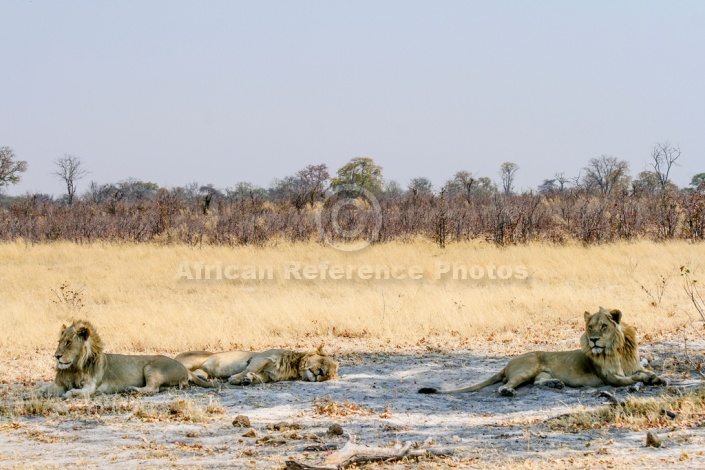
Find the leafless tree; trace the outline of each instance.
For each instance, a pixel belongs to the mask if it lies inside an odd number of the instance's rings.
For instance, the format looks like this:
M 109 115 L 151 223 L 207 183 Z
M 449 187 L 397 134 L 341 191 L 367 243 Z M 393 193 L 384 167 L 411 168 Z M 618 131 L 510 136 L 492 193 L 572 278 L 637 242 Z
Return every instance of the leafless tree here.
M 556 173 L 554 176 L 555 180 L 558 185 L 558 188 L 557 188 L 559 192 L 563 192 L 566 188 L 566 185 L 570 182 L 569 178 L 567 178 L 563 172 L 559 173 Z
M 0 148 L 0 192 L 4 186 L 11 184 L 15 184 L 19 182 L 21 178 L 21 174 L 27 170 L 27 162 L 16 160 L 14 152 L 9 146 L 4 146 Z
M 302 187 L 306 193 L 305 196 L 312 208 L 317 199 L 323 198 L 326 190 L 328 181 L 330 177 L 326 163 L 318 165 L 309 165 L 296 173 L 296 178 L 298 178 Z
M 71 154 L 65 154 L 54 162 L 59 170 L 53 173 L 53 174 L 59 177 L 65 184 L 67 188 L 67 201 L 68 205 L 72 205 L 74 196 L 76 191 L 76 181 L 86 176 L 89 172 L 84 168 L 80 158 Z
M 501 178 L 504 194 L 510 194 L 513 190 L 513 186 L 514 178 L 515 174 L 519 168 L 515 163 L 511 162 L 505 162 L 501 165 L 499 174 Z
M 615 156 L 603 155 L 599 158 L 592 158 L 585 170 L 585 174 L 583 178 L 583 183 L 587 189 L 598 189 L 603 194 L 610 194 L 616 188 L 621 188 L 625 189 L 628 184 L 629 176 L 629 163 L 623 160 L 618 160 Z
M 650 165 L 662 191 L 667 188 L 669 181 L 669 175 L 672 167 L 681 155 L 681 151 L 678 145 L 671 145 L 669 141 L 664 141 L 666 142 L 656 144 L 651 152 L 652 161 Z

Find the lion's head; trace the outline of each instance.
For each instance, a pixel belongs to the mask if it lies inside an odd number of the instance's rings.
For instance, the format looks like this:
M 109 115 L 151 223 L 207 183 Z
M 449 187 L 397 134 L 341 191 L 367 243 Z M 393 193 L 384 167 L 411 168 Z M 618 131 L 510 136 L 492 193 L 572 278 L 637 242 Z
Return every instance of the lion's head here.
M 621 322 L 622 315 L 621 311 L 615 309 L 610 310 L 600 307 L 598 313 L 590 313 L 586 311 L 584 315 L 585 321 L 585 332 L 581 338 L 581 346 L 584 353 L 590 357 L 610 356 L 619 355 L 621 350 L 625 347 L 625 331 Z
M 88 321 L 75 321 L 69 327 L 63 326 L 57 349 L 56 348 L 55 357 L 57 361 L 57 369 L 61 371 L 66 371 L 70 369 L 77 370 L 82 370 L 98 356 L 102 351 L 103 346 L 100 338 L 97 334 L 94 327 Z
M 323 350 L 322 344 L 315 352 L 306 355 L 303 359 L 300 366 L 301 379 L 310 382 L 319 382 L 337 378 L 338 364 L 334 359 L 326 354 Z

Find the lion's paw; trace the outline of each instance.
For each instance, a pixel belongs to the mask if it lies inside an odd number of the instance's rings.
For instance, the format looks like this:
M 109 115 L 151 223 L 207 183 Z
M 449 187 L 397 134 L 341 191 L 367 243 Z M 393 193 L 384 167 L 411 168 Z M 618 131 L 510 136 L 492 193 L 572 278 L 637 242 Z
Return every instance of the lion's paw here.
M 558 379 L 551 379 L 541 383 L 541 385 L 543 385 L 550 388 L 559 389 L 563 389 L 565 386 L 563 382 Z
M 499 394 L 506 397 L 515 397 L 516 393 L 515 389 L 508 387 L 503 386 L 498 389 Z
M 661 378 L 657 376 L 652 376 L 647 383 L 648 385 L 661 386 L 668 386 L 669 382 L 665 379 Z

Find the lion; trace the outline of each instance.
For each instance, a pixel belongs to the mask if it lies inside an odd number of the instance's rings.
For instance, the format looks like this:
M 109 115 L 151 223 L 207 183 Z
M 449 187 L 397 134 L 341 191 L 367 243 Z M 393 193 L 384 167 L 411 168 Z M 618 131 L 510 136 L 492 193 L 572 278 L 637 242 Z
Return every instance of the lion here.
M 452 394 L 476 391 L 499 382 L 505 383 L 497 390 L 502 396 L 515 397 L 517 386 L 534 381 L 533 385 L 541 385 L 559 389 L 565 386 L 576 387 L 586 386 L 595 387 L 604 385 L 619 386 L 629 386 L 641 382 L 650 385 L 662 385 L 667 383 L 652 371 L 645 369 L 640 360 L 635 329 L 621 322 L 622 312 L 618 310 L 608 310 L 600 307 L 598 312 L 593 314 L 585 311 L 585 331 L 580 340 L 582 349 L 557 352 L 530 352 L 511 359 L 501 371 L 484 381 L 476 384 L 455 389 L 443 390 L 427 387 L 419 389 L 418 393 L 431 394 L 435 393 Z
M 260 352 L 236 351 L 214 353 L 206 351 L 192 351 L 179 354 L 174 358 L 195 374 L 227 380 L 231 385 L 250 385 L 260 383 L 297 380 L 312 382 L 319 382 L 337 378 L 338 364 L 335 360 L 324 352 L 322 344 L 315 352 L 300 352 L 282 349 L 274 349 Z
M 202 387 L 213 387 L 208 381 L 202 379 L 191 372 L 178 361 L 162 355 L 132 355 L 108 354 L 103 352 L 103 344 L 94 326 L 89 321 L 74 321 L 69 327 L 63 325 L 55 356 L 57 363 L 55 381 L 41 389 L 40 395 L 50 397 L 60 396 L 65 398 L 76 397 L 89 398 L 97 392 L 108 393 L 129 392 L 147 394 L 158 393 L 163 386 L 177 386 L 182 387 L 192 382 Z

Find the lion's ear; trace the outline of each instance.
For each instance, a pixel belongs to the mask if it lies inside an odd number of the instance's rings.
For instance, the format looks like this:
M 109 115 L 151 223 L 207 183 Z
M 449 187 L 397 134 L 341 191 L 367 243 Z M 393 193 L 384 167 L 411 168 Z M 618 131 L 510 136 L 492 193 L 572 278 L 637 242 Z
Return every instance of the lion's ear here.
M 324 343 L 323 343 L 319 345 L 315 352 L 317 355 L 321 355 L 321 356 L 325 355 L 324 348 Z
M 84 326 L 77 329 L 77 336 L 83 340 L 85 341 L 89 336 L 89 330 L 88 328 Z
M 584 313 L 584 319 L 586 324 L 588 323 L 590 318 L 593 315 L 590 312 L 586 311 Z
M 61 334 L 62 334 L 66 331 L 67 327 L 65 324 L 62 324 L 61 330 Z
M 610 311 L 610 315 L 613 321 L 617 324 L 619 324 L 621 320 L 622 314 L 622 312 L 621 311 L 617 309 L 614 309 Z

